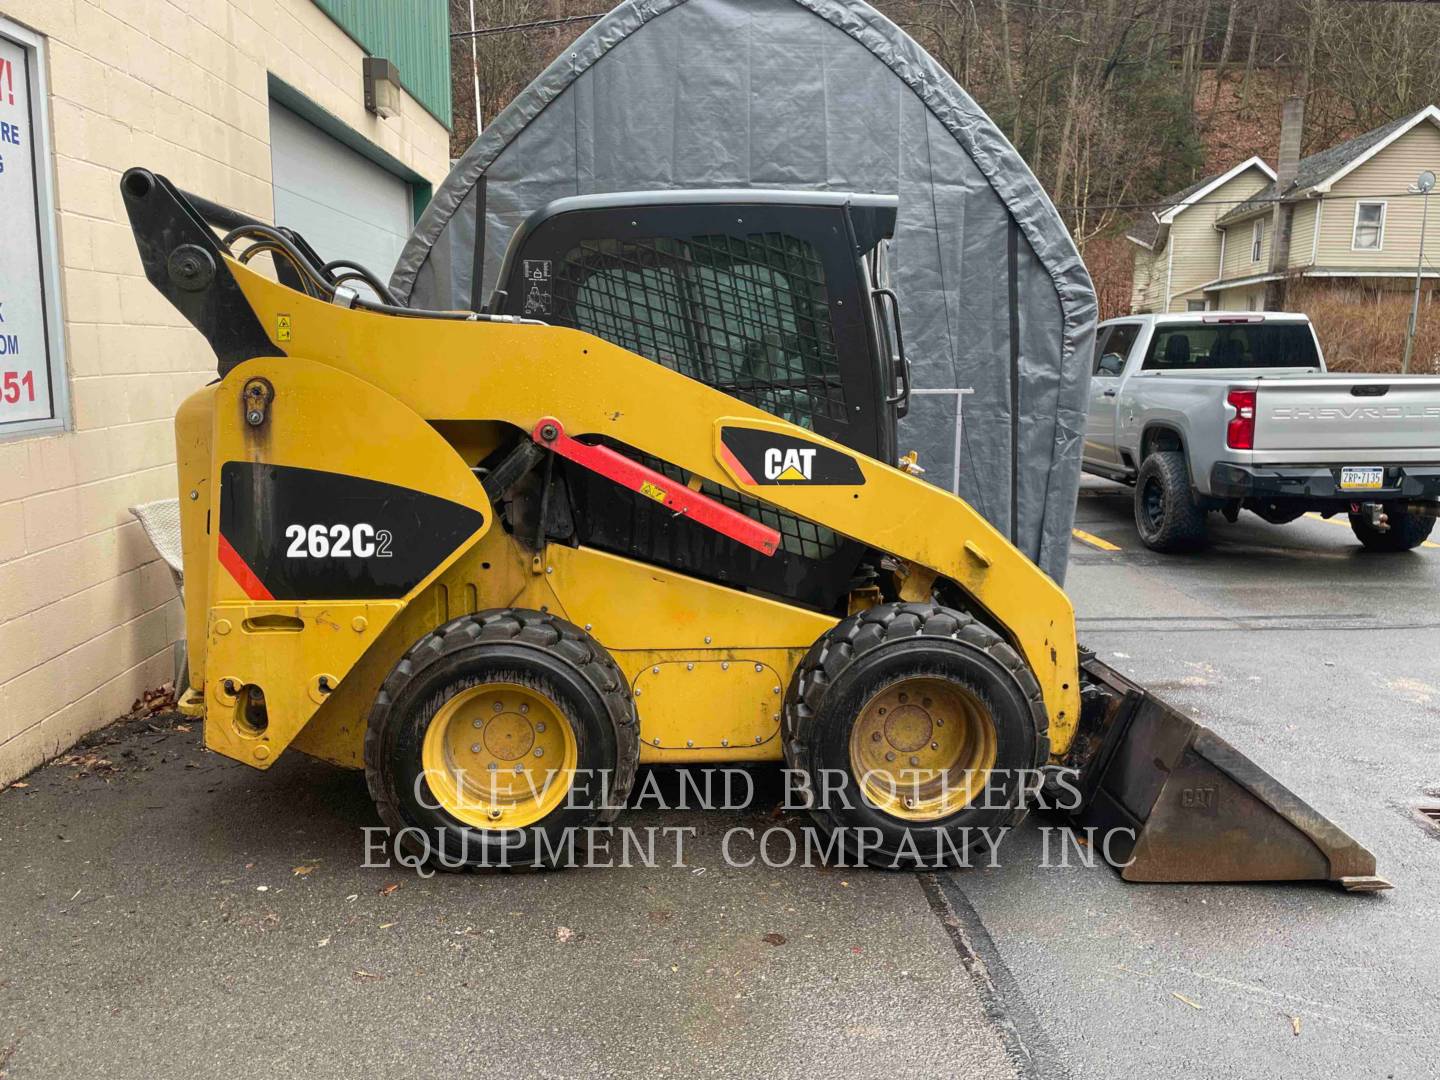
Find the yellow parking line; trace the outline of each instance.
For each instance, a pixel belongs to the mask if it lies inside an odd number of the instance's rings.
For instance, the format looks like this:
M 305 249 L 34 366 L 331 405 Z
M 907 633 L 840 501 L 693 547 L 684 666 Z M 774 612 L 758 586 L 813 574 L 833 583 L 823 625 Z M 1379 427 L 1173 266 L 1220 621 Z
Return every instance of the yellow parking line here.
M 1332 525 L 1338 525 L 1349 529 L 1348 515 L 1339 515 L 1329 518 L 1322 517 L 1318 512 L 1311 512 L 1304 515 L 1308 518 Z M 1440 544 L 1426 539 L 1421 546 L 1427 548 L 1440 548 Z
M 1075 538 L 1093 547 L 1103 551 L 1113 552 L 1122 550 L 1119 546 L 1083 530 L 1076 528 L 1071 531 Z

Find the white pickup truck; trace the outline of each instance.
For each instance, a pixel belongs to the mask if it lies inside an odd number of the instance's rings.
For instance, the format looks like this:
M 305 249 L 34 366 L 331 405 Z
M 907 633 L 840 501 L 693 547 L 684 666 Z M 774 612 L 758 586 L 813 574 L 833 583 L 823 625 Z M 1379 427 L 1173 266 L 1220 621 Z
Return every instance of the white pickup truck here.
M 1318 341 L 1306 316 L 1296 314 L 1209 312 L 1125 317 L 1103 322 L 1098 329 L 1083 458 L 1084 471 L 1134 485 L 1134 518 L 1142 541 L 1156 551 L 1192 550 L 1205 544 L 1209 512 L 1220 511 L 1232 524 L 1243 509 L 1282 525 L 1308 512 L 1347 513 L 1355 535 L 1367 549 L 1392 552 L 1415 549 L 1431 533 L 1440 499 L 1440 377 L 1327 374 Z

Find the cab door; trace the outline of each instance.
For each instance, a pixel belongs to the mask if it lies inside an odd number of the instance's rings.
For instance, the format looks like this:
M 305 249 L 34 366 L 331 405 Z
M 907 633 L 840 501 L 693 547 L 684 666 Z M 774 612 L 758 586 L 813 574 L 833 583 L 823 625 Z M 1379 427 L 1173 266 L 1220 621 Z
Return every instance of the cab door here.
M 1119 388 L 1129 356 L 1139 335 L 1140 323 L 1121 322 L 1102 327 L 1097 336 L 1090 389 L 1088 413 L 1084 445 L 1085 461 L 1103 465 L 1119 466 L 1121 462 L 1116 443 Z

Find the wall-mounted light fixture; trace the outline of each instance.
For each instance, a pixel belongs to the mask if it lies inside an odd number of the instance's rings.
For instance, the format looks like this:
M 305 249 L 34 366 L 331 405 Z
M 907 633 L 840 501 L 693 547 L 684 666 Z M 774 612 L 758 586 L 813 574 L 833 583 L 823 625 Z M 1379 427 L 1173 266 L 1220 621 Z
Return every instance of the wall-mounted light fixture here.
M 401 108 L 401 88 L 398 68 L 388 59 L 368 56 L 363 59 L 363 75 L 365 106 L 368 111 L 384 119 L 399 115 Z

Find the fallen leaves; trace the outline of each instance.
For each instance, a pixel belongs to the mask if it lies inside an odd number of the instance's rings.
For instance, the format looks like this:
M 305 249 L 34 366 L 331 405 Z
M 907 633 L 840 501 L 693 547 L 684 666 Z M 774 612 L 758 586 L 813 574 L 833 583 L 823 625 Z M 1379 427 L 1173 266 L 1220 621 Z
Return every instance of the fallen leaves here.
M 556 928 L 555 936 L 558 943 L 569 943 L 575 940 L 576 934 L 574 930 L 565 926 L 560 926 Z
M 64 755 L 54 760 L 55 765 L 74 768 L 78 770 L 71 777 L 77 779 L 92 775 L 108 777 L 116 771 L 114 763 L 109 759 L 93 752 L 83 752 Z
M 1176 991 L 1171 991 L 1172 996 L 1183 1003 L 1198 1011 L 1203 1011 L 1204 1006 Z
M 400 886 L 399 883 L 391 883 L 378 890 L 378 894 L 383 897 L 388 897 L 398 890 Z
M 383 975 L 378 974 L 359 969 L 353 969 L 353 976 L 359 981 L 378 981 L 384 979 Z
M 292 868 L 292 876 L 303 877 L 307 876 L 314 871 L 318 867 L 315 865 L 303 865 Z
M 786 944 L 787 940 L 786 935 L 776 932 L 771 932 L 762 936 L 761 940 L 773 946 L 781 946 Z
M 1292 1027 L 1293 1033 L 1296 1037 L 1300 1036 L 1302 1027 L 1302 1018 L 1298 1015 L 1290 1015 L 1289 1019 Z

